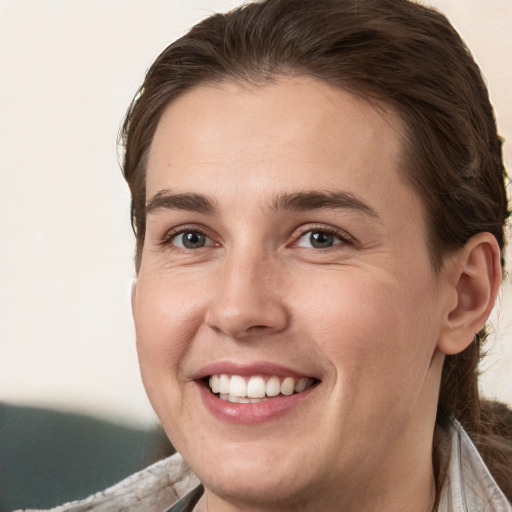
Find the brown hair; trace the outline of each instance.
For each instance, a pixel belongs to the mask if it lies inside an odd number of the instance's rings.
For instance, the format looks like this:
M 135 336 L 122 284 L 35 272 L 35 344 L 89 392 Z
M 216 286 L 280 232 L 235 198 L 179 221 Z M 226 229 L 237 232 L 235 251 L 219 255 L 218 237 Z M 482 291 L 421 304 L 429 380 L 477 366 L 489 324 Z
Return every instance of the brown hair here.
M 136 265 L 139 269 L 145 233 L 145 169 L 149 148 L 160 117 L 166 106 L 183 92 L 201 84 L 232 80 L 259 84 L 271 81 L 279 75 L 307 75 L 323 80 L 366 98 L 392 106 L 401 116 L 408 131 L 405 162 L 406 176 L 423 201 L 427 214 L 429 245 L 433 266 L 438 269 L 445 254 L 463 246 L 470 237 L 484 231 L 492 233 L 504 249 L 504 225 L 508 215 L 500 139 L 486 88 L 478 67 L 460 37 L 442 14 L 407 0 L 266 0 L 245 5 L 226 14 L 216 14 L 199 23 L 187 34 L 166 48 L 151 67 L 139 92 L 129 109 L 122 131 L 125 148 L 124 173 L 132 194 L 132 222 L 137 238 Z M 440 428 L 446 427 L 452 417 L 457 418 L 473 438 L 502 489 L 512 498 L 512 447 L 493 426 L 494 416 L 491 407 L 483 406 L 479 397 L 477 381 L 481 347 L 486 334 L 482 331 L 466 351 L 446 358 L 442 379 L 437 422 Z

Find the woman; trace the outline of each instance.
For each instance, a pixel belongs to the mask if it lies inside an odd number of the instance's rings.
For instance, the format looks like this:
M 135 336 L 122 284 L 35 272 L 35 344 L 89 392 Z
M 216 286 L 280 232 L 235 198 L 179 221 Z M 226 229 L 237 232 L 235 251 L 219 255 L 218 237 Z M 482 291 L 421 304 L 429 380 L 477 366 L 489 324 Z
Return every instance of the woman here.
M 136 271 L 132 302 L 142 377 L 151 403 L 179 453 L 99 495 L 58 510 L 331 511 L 510 511 L 512 448 L 499 408 L 480 402 L 476 372 L 487 319 L 499 290 L 507 204 L 500 142 L 487 92 L 477 67 L 458 35 L 441 14 L 405 0 L 268 0 L 206 19 L 169 47 L 155 60 L 124 124 L 124 172 L 132 194 L 132 219 L 137 238 Z

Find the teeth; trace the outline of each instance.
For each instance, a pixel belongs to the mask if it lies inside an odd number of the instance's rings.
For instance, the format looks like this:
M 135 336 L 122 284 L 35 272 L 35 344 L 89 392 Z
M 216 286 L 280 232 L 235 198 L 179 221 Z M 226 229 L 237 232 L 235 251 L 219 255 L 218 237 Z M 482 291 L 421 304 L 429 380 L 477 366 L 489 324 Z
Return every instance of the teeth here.
M 222 374 L 219 379 L 219 393 L 228 394 L 229 394 L 229 389 L 230 379 L 228 375 Z
M 231 377 L 229 385 L 229 395 L 237 397 L 247 397 L 247 384 L 244 379 L 240 376 L 235 375 Z
M 292 377 L 286 377 L 282 380 L 276 376 L 271 376 L 265 383 L 265 378 L 261 376 L 253 376 L 248 379 L 237 375 L 219 374 L 221 375 L 212 375 L 209 380 L 209 384 L 212 392 L 218 395 L 220 399 L 235 403 L 257 403 L 279 395 L 289 396 L 295 393 L 301 393 L 313 385 L 313 379 L 307 378 L 296 379 Z
M 297 393 L 303 392 L 306 388 L 308 385 L 308 379 L 306 378 L 301 378 L 296 382 L 294 390 Z
M 270 397 L 273 397 L 279 395 L 281 390 L 281 385 L 278 377 L 277 376 L 273 376 L 267 381 L 266 388 L 266 395 Z
M 295 379 L 291 377 L 286 377 L 283 381 L 281 385 L 281 393 L 286 396 L 290 396 L 294 393 L 295 383 Z
M 234 403 L 250 403 L 250 399 L 247 398 L 230 395 L 229 396 L 228 401 Z
M 257 376 L 255 377 L 251 377 L 248 383 L 247 388 L 247 396 L 251 398 L 261 398 L 265 396 L 266 386 L 264 379 L 261 377 Z
M 217 375 L 212 375 L 210 378 L 209 385 L 210 383 L 210 387 L 213 393 L 219 393 L 220 391 L 220 385 L 219 387 L 220 377 Z

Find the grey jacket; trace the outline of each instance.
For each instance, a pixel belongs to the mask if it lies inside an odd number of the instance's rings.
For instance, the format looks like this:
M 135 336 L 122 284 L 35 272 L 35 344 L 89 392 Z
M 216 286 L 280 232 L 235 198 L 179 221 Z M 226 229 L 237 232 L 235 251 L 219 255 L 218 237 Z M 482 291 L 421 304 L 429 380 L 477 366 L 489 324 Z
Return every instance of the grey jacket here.
M 55 508 L 48 512 L 164 512 L 181 498 L 198 485 L 199 481 L 190 471 L 179 454 L 175 454 L 127 478 L 110 488 L 83 500 L 69 503 Z M 483 461 L 474 445 L 459 423 L 455 422 L 451 432 L 451 455 L 444 487 L 441 491 L 440 502 L 437 512 L 512 512 L 512 507 L 496 483 Z M 44 512 L 32 510 L 26 512 Z

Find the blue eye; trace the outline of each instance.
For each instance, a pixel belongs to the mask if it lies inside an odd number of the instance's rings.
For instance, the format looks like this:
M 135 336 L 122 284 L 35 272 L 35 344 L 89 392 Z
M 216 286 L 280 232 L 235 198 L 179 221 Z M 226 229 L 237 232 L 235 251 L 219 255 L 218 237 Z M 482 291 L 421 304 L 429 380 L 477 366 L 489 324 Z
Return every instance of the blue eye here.
M 180 248 L 189 249 L 196 249 L 204 247 L 211 244 L 211 240 L 206 235 L 200 232 L 190 230 L 192 231 L 184 231 L 175 235 L 172 239 L 172 244 Z
M 333 234 L 326 231 L 320 230 L 311 230 L 302 235 L 298 241 L 297 246 L 301 247 L 305 247 L 319 249 L 325 249 L 341 243 L 342 241 L 339 237 Z

